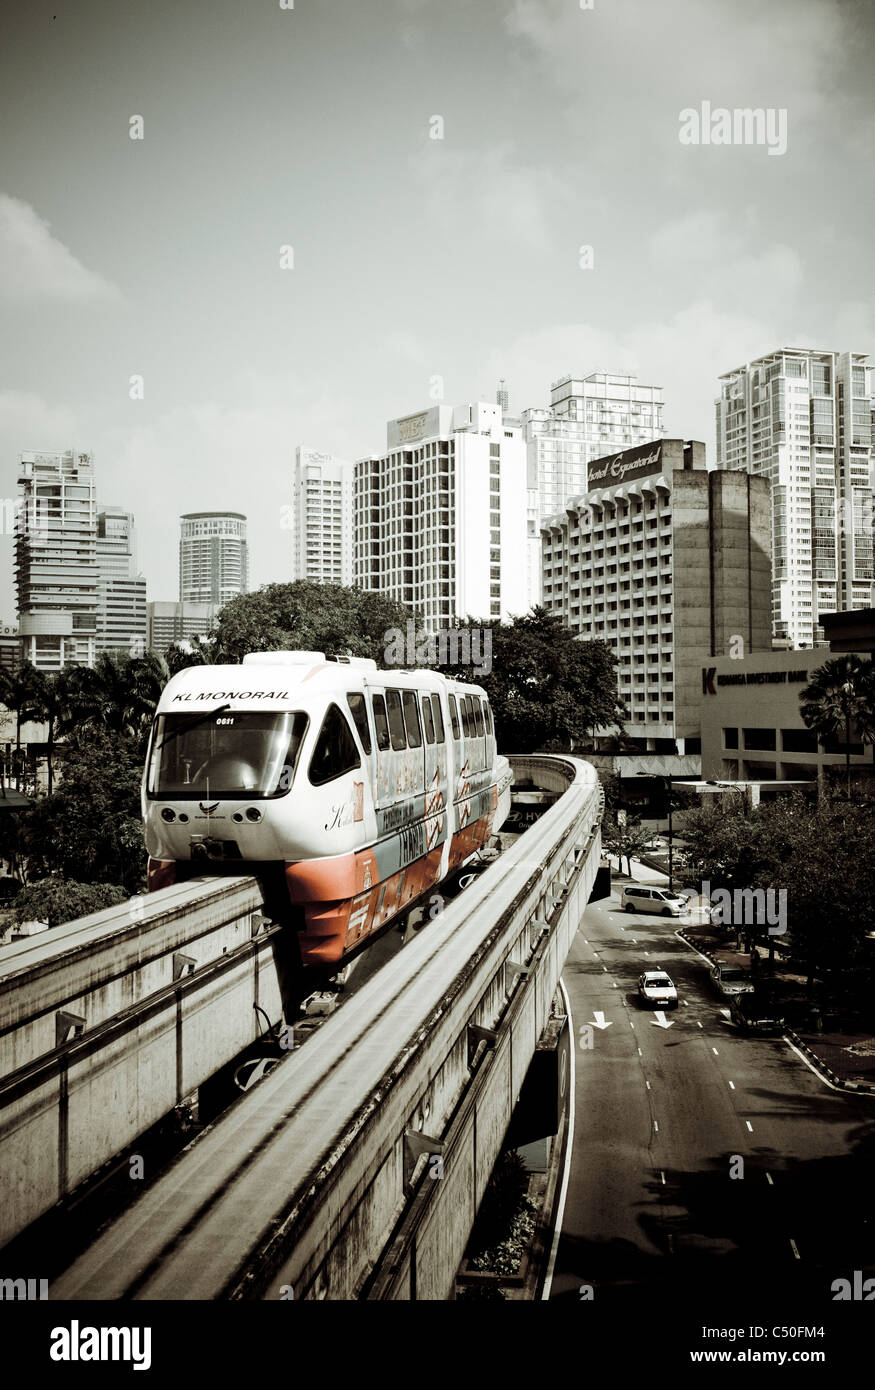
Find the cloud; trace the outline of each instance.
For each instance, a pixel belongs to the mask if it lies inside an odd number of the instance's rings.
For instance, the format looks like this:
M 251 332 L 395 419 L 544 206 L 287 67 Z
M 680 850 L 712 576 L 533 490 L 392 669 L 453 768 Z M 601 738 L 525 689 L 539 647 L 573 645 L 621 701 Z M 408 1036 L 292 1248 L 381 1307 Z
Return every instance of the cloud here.
M 542 406 L 550 402 L 545 385 L 569 373 L 584 375 L 597 370 L 637 375 L 642 385 L 662 386 L 665 400 L 664 423 L 668 436 L 701 439 L 707 444 L 709 464 L 714 458 L 714 400 L 719 393 L 719 375 L 778 344 L 783 335 L 767 320 L 718 308 L 710 299 L 700 299 L 664 320 L 645 321 L 621 331 L 606 331 L 587 323 L 553 325 L 519 337 L 507 348 L 494 351 L 486 363 L 487 380 L 501 373 L 507 380 L 514 414 L 528 406 Z
M 79 302 L 102 299 L 111 300 L 121 297 L 118 288 L 81 264 L 65 245 L 52 236 L 48 223 L 39 216 L 31 205 L 8 195 L 0 194 L 0 295 L 8 299 L 24 299 L 45 298 Z
M 779 242 L 767 243 L 754 208 L 735 213 L 731 219 L 721 212 L 703 208 L 692 210 L 664 224 L 654 232 L 649 247 L 655 273 L 672 278 L 674 284 L 683 284 L 685 277 L 693 277 L 698 295 L 732 304 L 741 286 L 746 303 L 756 304 L 758 313 L 785 319 L 804 280 L 804 263 L 795 248 Z
M 546 250 L 555 242 L 551 226 L 555 222 L 558 208 L 569 205 L 573 192 L 566 180 L 546 167 L 527 164 L 519 160 L 512 144 L 506 142 L 475 150 L 454 148 L 441 141 L 427 141 L 427 150 L 411 161 L 429 222 L 449 239 L 462 238 L 467 248 L 476 237 L 494 246 L 512 241 L 534 250 Z

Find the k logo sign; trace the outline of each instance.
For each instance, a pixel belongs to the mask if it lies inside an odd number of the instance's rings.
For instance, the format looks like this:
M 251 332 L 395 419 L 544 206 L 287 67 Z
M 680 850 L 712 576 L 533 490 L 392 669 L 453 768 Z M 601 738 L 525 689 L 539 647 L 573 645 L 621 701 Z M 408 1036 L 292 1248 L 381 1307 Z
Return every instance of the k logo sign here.
M 717 694 L 714 682 L 714 677 L 717 669 L 713 667 L 711 668 L 702 668 L 702 694 Z

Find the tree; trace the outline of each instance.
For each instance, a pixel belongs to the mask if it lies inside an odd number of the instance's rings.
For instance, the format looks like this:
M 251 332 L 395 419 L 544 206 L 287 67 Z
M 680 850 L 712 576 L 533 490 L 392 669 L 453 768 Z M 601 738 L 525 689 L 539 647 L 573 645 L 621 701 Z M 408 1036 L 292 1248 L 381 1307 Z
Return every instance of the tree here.
M 22 762 L 21 741 L 21 727 L 28 719 L 34 691 L 34 682 L 39 673 L 31 663 L 24 663 L 15 674 L 4 668 L 0 668 L 0 703 L 16 715 L 16 734 L 15 767 L 16 789 L 20 791 Z
M 51 928 L 125 901 L 128 895 L 121 886 L 105 883 L 80 883 L 53 876 L 33 883 L 20 891 L 13 903 L 16 920 L 20 925 L 28 921 L 46 921 Z
M 93 668 L 81 667 L 72 668 L 69 674 L 69 716 L 71 725 L 80 728 L 98 728 L 133 740 L 139 751 L 143 751 L 150 726 L 161 691 L 169 676 L 167 665 L 159 655 L 150 651 L 140 657 L 126 658 L 114 652 L 104 652 L 98 657 Z
M 29 684 L 30 690 L 24 716 L 47 724 L 48 728 L 46 750 L 47 754 L 48 794 L 52 795 L 54 776 L 53 760 L 56 732 L 64 732 L 69 727 L 71 688 L 70 668 L 57 672 L 48 672 L 33 668 Z
M 622 859 L 626 858 L 627 872 L 631 877 L 631 859 L 648 846 L 652 838 L 652 832 L 643 825 L 640 818 L 619 808 L 616 810 L 606 811 L 602 827 L 602 848 L 610 854 L 616 855 L 622 872 Z M 625 813 L 625 823 L 621 818 Z
M 484 655 L 488 633 L 491 670 L 485 672 L 486 661 L 462 666 L 434 663 L 448 676 L 481 685 L 486 690 L 494 715 L 499 749 L 522 753 L 537 751 L 569 751 L 590 740 L 595 728 L 619 726 L 624 714 L 616 693 L 616 659 L 604 642 L 579 642 L 555 615 L 540 606 L 507 624 L 469 619 L 458 631 L 480 634 L 477 643 L 469 639 L 472 650 Z
M 404 630 L 412 611 L 385 594 L 338 585 L 299 580 L 292 583 L 265 585 L 255 593 L 238 596 L 223 607 L 217 618 L 215 660 L 221 663 L 239 663 L 247 652 L 279 650 L 320 650 L 329 655 L 344 654 L 375 659 L 378 665 L 384 665 L 384 651 L 394 629 Z
M 864 660 L 852 653 L 830 659 L 813 673 L 811 683 L 800 692 L 801 714 L 804 722 L 823 742 L 836 739 L 840 732 L 844 732 L 847 796 L 851 800 L 850 748 L 852 724 L 862 742 L 875 742 L 875 666 L 871 660 Z
M 817 974 L 835 981 L 848 971 L 861 969 L 871 960 L 871 945 L 866 934 L 875 931 L 875 822 L 868 807 L 855 806 L 845 801 L 824 801 L 814 808 L 799 795 L 779 798 L 750 810 L 735 798 L 690 814 L 684 827 L 686 865 L 692 879 L 735 894 L 736 890 L 761 889 L 785 896 L 787 936 L 793 951 L 806 965 L 810 989 Z M 744 923 L 745 935 L 774 949 L 775 933 L 768 933 L 768 922 Z
M 60 788 L 22 814 L 19 835 L 28 859 L 28 879 L 57 873 L 74 882 L 123 884 L 129 893 L 144 885 L 145 854 L 140 804 L 142 757 L 136 739 L 97 727 L 75 729 L 64 746 Z
M 211 664 L 216 661 L 215 638 L 196 636 L 173 642 L 163 656 L 171 677 L 186 668 Z

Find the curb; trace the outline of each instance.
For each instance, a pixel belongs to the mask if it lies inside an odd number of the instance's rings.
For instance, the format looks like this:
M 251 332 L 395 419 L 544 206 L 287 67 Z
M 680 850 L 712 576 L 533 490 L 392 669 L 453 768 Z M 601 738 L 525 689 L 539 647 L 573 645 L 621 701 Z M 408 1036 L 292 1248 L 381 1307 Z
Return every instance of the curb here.
M 793 1029 L 785 1029 L 785 1035 L 809 1060 L 820 1075 L 828 1080 L 839 1089 L 865 1095 L 875 1095 L 875 1085 L 848 1081 L 838 1076 L 802 1039 Z
M 828 1080 L 839 1089 L 865 1095 L 875 1095 L 875 1085 L 848 1081 L 838 1076 L 801 1038 L 793 1029 L 785 1028 L 783 1036 L 788 1039 L 807 1057 L 821 1077 Z M 674 934 L 682 939 L 686 944 L 717 965 L 717 958 L 707 951 L 695 945 L 688 937 L 685 931 L 681 929 Z

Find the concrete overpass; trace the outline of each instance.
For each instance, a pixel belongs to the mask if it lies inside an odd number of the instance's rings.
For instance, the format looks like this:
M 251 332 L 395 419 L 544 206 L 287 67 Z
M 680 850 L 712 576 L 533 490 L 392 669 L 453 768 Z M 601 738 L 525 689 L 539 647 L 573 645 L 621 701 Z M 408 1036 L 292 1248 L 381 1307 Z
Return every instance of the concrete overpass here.
M 560 796 L 529 831 L 301 1047 L 196 1141 L 51 1288 L 55 1298 L 446 1298 L 536 1044 L 550 1013 L 553 992 L 599 865 L 601 793 L 592 767 L 571 757 L 513 758 L 516 777 Z M 101 1144 L 117 1154 L 141 1132 L 143 1119 L 170 1106 L 263 1030 L 264 1020 L 284 1017 L 283 933 L 265 922 L 256 881 L 219 879 L 167 890 L 144 901 L 141 921 L 130 921 L 131 904 L 53 931 L 58 960 L 23 955 L 49 947 L 45 940 L 16 947 L 20 988 L 4 990 L 3 1035 L 15 1039 L 17 1068 L 0 1093 L 0 1162 L 15 1230 L 96 1158 L 87 1145 L 88 1121 L 103 1107 L 117 1117 L 98 1126 Z M 40 1126 L 47 1149 L 39 1179 L 28 1173 L 22 1149 Z M 73 967 L 65 992 L 62 954 Z M 0 979 L 13 984 L 7 956 Z

